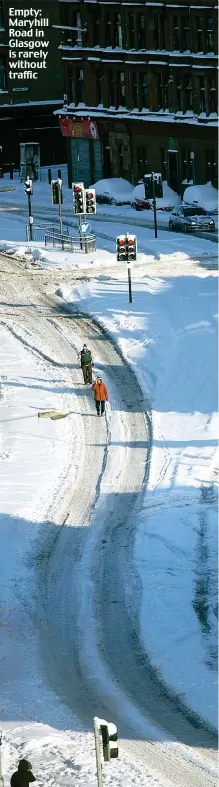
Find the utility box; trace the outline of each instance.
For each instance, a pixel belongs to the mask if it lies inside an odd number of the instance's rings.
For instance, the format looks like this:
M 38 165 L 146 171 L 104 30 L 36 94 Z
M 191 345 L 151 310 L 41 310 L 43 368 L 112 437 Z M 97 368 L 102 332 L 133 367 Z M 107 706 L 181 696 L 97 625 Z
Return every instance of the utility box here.
M 20 181 L 25 182 L 28 176 L 34 181 L 40 180 L 40 147 L 39 143 L 32 142 L 28 143 L 20 143 Z

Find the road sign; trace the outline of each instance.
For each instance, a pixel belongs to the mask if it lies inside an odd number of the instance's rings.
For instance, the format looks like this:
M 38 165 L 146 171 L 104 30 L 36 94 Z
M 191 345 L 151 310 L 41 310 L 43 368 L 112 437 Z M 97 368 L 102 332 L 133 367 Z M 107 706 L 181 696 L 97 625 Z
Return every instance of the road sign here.
M 90 233 L 91 231 L 91 224 L 89 223 L 81 223 L 80 227 L 80 231 L 84 234 Z

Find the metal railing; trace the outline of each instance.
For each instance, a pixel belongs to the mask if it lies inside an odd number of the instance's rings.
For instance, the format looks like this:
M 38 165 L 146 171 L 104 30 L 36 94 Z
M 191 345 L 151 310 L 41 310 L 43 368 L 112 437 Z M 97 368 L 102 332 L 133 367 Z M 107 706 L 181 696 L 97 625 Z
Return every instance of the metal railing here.
M 52 232 L 50 230 L 45 232 L 45 246 L 51 243 L 53 247 L 57 246 L 61 246 L 62 250 L 68 249 L 72 252 L 81 252 L 88 253 L 92 251 L 96 251 L 96 239 L 95 235 L 82 235 L 76 238 L 68 235 L 61 234 L 56 232 Z
M 53 234 L 59 234 L 59 227 L 57 226 L 55 227 L 50 225 L 38 226 L 33 224 L 32 227 L 32 240 L 35 241 L 45 241 L 45 232 L 49 232 Z M 30 242 L 30 229 L 29 224 L 26 224 L 26 240 Z M 69 234 L 69 229 L 67 225 L 64 225 L 65 231 L 65 235 L 68 236 Z

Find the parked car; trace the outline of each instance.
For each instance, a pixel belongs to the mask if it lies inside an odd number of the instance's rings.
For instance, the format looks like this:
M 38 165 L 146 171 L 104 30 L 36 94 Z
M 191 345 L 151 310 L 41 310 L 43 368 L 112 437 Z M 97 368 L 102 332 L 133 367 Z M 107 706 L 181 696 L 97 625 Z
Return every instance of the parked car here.
M 195 230 L 204 231 L 209 231 L 207 232 L 215 231 L 215 225 L 214 221 L 207 211 L 200 206 L 191 206 L 181 205 L 173 209 L 169 221 L 169 229 L 173 231 L 174 230 L 178 229 L 186 233 L 190 231 L 194 232 Z
M 135 199 L 134 202 L 131 203 L 131 207 L 137 210 L 137 211 L 146 210 L 150 210 L 152 206 L 151 205 L 150 201 L 145 199 Z

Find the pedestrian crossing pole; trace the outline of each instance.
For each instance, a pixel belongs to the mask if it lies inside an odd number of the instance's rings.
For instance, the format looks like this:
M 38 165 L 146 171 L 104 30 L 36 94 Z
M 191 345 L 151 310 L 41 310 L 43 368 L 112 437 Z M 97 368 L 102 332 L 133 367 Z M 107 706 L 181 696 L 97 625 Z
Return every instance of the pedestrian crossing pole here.
M 129 302 L 132 303 L 132 296 L 131 279 L 131 273 L 130 264 L 128 264 L 128 280 L 129 296 Z

